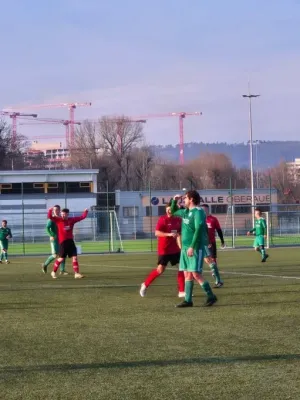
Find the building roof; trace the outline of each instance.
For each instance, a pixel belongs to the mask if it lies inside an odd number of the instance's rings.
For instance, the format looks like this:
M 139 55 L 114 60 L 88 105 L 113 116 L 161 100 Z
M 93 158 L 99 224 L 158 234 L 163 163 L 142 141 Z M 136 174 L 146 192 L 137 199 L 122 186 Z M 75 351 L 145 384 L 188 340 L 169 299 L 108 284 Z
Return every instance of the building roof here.
M 56 175 L 85 174 L 98 174 L 100 170 L 96 169 L 78 169 L 58 170 L 54 170 L 48 169 L 50 170 L 10 170 L 0 171 L 0 176 L 5 176 L 36 175 Z

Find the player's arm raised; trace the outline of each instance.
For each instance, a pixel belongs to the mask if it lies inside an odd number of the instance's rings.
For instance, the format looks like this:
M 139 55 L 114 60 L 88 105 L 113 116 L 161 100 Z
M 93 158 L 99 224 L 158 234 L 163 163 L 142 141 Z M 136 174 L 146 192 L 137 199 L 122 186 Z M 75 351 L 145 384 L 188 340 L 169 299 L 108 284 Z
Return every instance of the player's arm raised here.
M 171 202 L 171 211 L 172 215 L 180 217 L 183 217 L 185 213 L 185 210 L 183 209 L 179 209 L 178 205 L 177 203 L 179 199 L 181 199 L 182 196 L 177 194 Z
M 75 223 L 83 220 L 86 218 L 87 218 L 88 213 L 88 209 L 85 209 L 82 215 L 78 217 L 72 217 L 70 218 L 74 224 Z

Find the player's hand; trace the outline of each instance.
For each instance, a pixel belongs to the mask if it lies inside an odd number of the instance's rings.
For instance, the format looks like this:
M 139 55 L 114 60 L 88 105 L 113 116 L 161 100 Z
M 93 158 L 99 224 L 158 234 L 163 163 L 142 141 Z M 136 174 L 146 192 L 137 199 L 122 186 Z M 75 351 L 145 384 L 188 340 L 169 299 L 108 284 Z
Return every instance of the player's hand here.
M 169 232 L 168 237 L 176 238 L 177 237 L 177 233 L 170 233 Z
M 178 194 L 174 196 L 174 200 L 177 201 L 182 198 L 182 195 Z
M 50 239 L 50 241 L 54 241 L 55 239 L 55 237 L 51 236 Z
M 192 248 L 188 248 L 187 253 L 188 257 L 192 257 L 194 254 L 194 249 Z
M 6 239 L 10 239 L 11 237 L 9 234 L 6 238 Z
M 207 247 L 210 248 L 213 246 L 210 244 L 209 243 Z
M 86 207 L 84 210 L 84 212 L 88 212 L 89 211 Z
M 249 230 L 247 233 L 247 236 L 250 236 L 251 234 Z

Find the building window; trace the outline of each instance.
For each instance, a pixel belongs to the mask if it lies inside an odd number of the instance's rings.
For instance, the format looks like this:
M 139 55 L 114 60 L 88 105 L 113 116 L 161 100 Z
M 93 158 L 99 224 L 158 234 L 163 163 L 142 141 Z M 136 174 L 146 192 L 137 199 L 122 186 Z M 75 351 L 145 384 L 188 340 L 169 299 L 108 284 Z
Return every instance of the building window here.
M 134 206 L 135 207 L 123 207 L 123 217 L 125 218 L 138 217 L 138 211 L 139 211 L 138 207 Z
M 251 212 L 252 214 L 251 205 L 235 205 L 234 209 L 234 213 L 237 214 L 251 214 Z
M 227 212 L 227 208 L 229 207 L 225 204 L 218 204 L 216 205 L 211 205 L 211 213 L 214 214 L 226 214 Z
M 48 183 L 48 188 L 52 189 L 57 188 L 58 188 L 58 183 Z
M 90 182 L 80 182 L 79 184 L 80 188 L 90 188 Z
M 166 207 L 164 206 L 158 206 L 158 216 L 162 216 L 166 214 Z
M 153 215 L 153 211 L 151 206 L 146 206 L 146 216 L 149 217 Z
M 44 187 L 44 183 L 34 183 L 33 186 L 34 189 L 43 189 Z
M 12 184 L 1 184 L 1 190 L 8 190 L 12 189 Z
M 66 182 L 67 188 L 67 193 L 86 193 L 91 191 L 90 187 L 89 182 L 85 182 L 87 183 L 87 186 L 82 186 L 80 185 L 84 182 L 68 182 L 67 184 Z

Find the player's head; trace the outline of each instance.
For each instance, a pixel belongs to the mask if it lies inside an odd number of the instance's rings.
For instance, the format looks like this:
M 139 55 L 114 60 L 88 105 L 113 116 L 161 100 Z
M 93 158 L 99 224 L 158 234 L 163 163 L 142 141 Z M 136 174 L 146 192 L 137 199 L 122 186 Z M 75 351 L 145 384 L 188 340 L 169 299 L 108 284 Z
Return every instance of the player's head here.
M 59 205 L 55 205 L 53 208 L 53 213 L 55 216 L 59 216 L 60 214 L 60 206 Z
M 203 210 L 204 210 L 206 215 L 209 215 L 210 213 L 209 209 L 209 205 L 207 204 L 202 204 L 201 206 Z
M 65 208 L 61 210 L 61 216 L 63 219 L 67 219 L 69 214 L 69 209 L 67 208 Z
M 256 209 L 255 207 L 255 216 L 257 219 L 261 217 L 262 215 L 262 210 L 261 209 L 257 207 Z
M 195 190 L 189 190 L 191 191 L 187 191 L 185 196 L 184 199 L 184 203 L 186 208 L 189 208 L 194 206 L 198 206 L 200 203 L 200 197 L 199 193 Z
M 6 227 L 7 225 L 7 220 L 2 220 L 2 227 Z
M 172 215 L 171 212 L 171 207 L 172 197 L 170 200 L 166 205 L 166 212 L 167 216 L 171 216 Z

